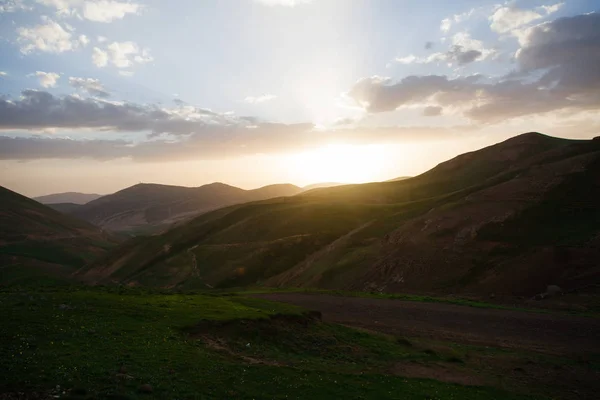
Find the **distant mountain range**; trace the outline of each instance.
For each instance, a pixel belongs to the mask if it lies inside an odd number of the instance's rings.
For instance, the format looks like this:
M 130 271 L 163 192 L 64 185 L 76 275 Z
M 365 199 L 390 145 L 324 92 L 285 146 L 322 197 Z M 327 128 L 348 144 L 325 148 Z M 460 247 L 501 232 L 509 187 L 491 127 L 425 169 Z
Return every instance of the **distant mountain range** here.
M 202 213 L 229 205 L 277 197 L 297 195 L 303 189 L 290 184 L 271 185 L 252 190 L 246 190 L 221 183 L 214 183 L 197 187 L 187 187 L 153 184 L 139 184 L 122 190 L 110 195 L 103 196 L 84 205 L 64 204 L 57 204 L 52 207 L 110 231 L 124 231 L 136 233 L 151 233 L 164 228 L 174 223 L 180 222 Z
M 128 241 L 104 257 L 78 271 L 77 277 L 91 283 L 119 282 L 124 284 L 192 288 L 256 285 L 310 287 L 387 292 L 461 293 L 530 295 L 544 291 L 548 284 L 573 289 L 600 283 L 600 173 L 600 140 L 561 140 L 536 133 L 528 133 L 480 150 L 464 154 L 441 164 L 424 174 L 404 180 L 314 189 L 294 196 L 235 205 L 208 212 L 159 235 Z M 151 206 L 138 214 L 152 221 Z M 240 193 L 229 187 L 219 187 L 223 193 Z M 206 209 L 217 206 L 218 201 L 206 202 Z M 136 192 L 153 189 L 134 187 Z M 249 198 L 235 197 L 241 203 Z M 104 214 L 95 212 L 101 222 Z
M 62 193 L 51 194 L 43 196 L 35 197 L 33 199 L 43 204 L 67 203 L 78 204 L 86 204 L 103 196 L 99 194 L 92 194 L 73 192 L 66 192 Z
M 88 223 L 58 212 L 33 200 L 0 186 L 0 247 L 1 283 L 25 283 L 31 280 L 39 281 L 56 277 L 67 277 L 88 262 L 102 254 L 117 243 L 117 239 Z

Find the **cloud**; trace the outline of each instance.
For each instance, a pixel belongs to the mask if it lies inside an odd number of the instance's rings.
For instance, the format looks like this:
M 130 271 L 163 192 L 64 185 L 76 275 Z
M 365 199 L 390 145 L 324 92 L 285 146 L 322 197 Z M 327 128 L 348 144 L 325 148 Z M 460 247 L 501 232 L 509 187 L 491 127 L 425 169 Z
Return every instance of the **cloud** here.
M 103 86 L 98 79 L 87 78 L 69 77 L 69 83 L 73 88 L 85 91 L 92 96 L 104 98 L 108 97 L 111 95 Z
M 120 70 L 122 71 L 118 71 L 118 74 L 122 76 L 129 77 L 133 76 L 134 74 L 134 72 L 132 71 L 128 71 Z
M 15 101 L 0 97 L 0 129 L 35 130 L 54 128 L 74 129 L 85 128 L 125 132 L 130 131 L 146 131 L 156 136 L 164 133 L 174 135 L 186 135 L 202 131 L 210 126 L 256 125 L 256 121 L 248 122 L 242 119 L 191 106 L 169 109 L 155 106 L 118 102 L 75 96 L 58 97 L 44 91 L 24 90 L 20 98 Z M 103 87 L 96 81 L 76 78 L 69 83 L 77 87 L 87 89 L 91 87 L 101 91 Z
M 8 73 L 4 71 L 0 71 L 0 77 L 3 77 L 8 75 Z
M 137 14 L 142 10 L 142 6 L 137 3 L 112 0 L 36 0 L 40 4 L 56 9 L 56 15 L 62 17 L 76 17 L 80 19 L 84 19 L 96 22 L 109 23 L 115 20 L 124 18 L 128 14 Z
M 600 71 L 597 67 L 600 63 L 600 14 L 594 13 L 554 20 L 527 29 L 522 38 L 522 45 L 516 56 L 518 71 L 491 81 L 480 75 L 452 78 L 440 75 L 418 76 L 409 76 L 397 82 L 379 77 L 362 78 L 347 93 L 368 111 L 374 113 L 394 110 L 403 107 L 413 107 L 426 105 L 443 107 L 449 111 L 479 122 L 494 123 L 508 119 L 556 111 L 573 113 L 600 109 Z
M 93 64 L 100 68 L 104 67 L 108 64 L 109 56 L 108 58 L 108 53 L 104 51 L 97 47 L 93 48 L 92 56 L 92 60 Z
M 0 13 L 9 13 L 21 11 L 28 11 L 32 9 L 32 7 L 26 4 L 24 0 L 2 0 L 0 3 Z
M 270 101 L 276 98 L 277 96 L 270 94 L 263 94 L 265 95 L 255 96 L 248 96 L 243 100 L 246 102 L 252 104 L 256 104 L 265 102 Z
M 452 20 L 450 18 L 446 18 L 442 20 L 440 24 L 440 30 L 445 33 L 449 32 L 449 31 L 451 28 L 452 24 Z
M 427 50 L 429 50 L 433 48 L 435 44 L 434 42 L 428 41 L 426 42 L 425 43 L 424 48 Z
M 114 42 L 108 45 L 104 51 L 96 46 L 93 50 L 92 61 L 98 67 L 106 67 L 109 63 L 118 68 L 129 68 L 136 64 L 147 63 L 153 61 L 153 57 L 150 55 L 149 50 L 140 48 L 135 42 L 129 41 L 124 42 Z
M 27 54 L 36 50 L 42 52 L 59 53 L 76 50 L 78 48 L 87 44 L 87 38 L 83 35 L 76 39 L 69 30 L 67 30 L 58 23 L 48 18 L 43 18 L 44 23 L 36 25 L 32 27 L 21 27 L 17 29 L 17 41 L 20 45 L 20 49 L 22 53 Z
M 412 54 L 404 57 L 399 57 L 394 60 L 397 62 L 403 64 L 409 64 L 417 62 L 421 62 L 419 58 Z
M 280 6 L 293 7 L 298 5 L 311 3 L 314 0 L 253 0 L 257 3 L 268 6 Z
M 462 132 L 465 128 L 394 127 L 390 128 L 349 128 L 350 120 L 340 121 L 335 130 L 316 130 L 312 123 L 282 124 L 262 121 L 253 117 L 236 117 L 180 103 L 177 108 L 161 108 L 156 106 L 108 101 L 102 99 L 71 96 L 58 97 L 43 91 L 27 90 L 16 100 L 0 99 L 0 130 L 20 130 L 35 131 L 58 129 L 62 131 L 88 129 L 100 132 L 138 132 L 149 133 L 147 141 L 111 140 L 76 140 L 64 138 L 38 136 L 30 137 L 0 137 L 0 160 L 28 160 L 46 158 L 79 158 L 83 157 L 105 160 L 127 157 L 139 162 L 195 159 L 224 158 L 263 153 L 295 152 L 324 145 L 341 140 L 348 144 L 389 143 L 401 140 L 405 142 L 448 138 L 451 133 Z
M 521 9 L 512 4 L 498 7 L 489 18 L 490 22 L 490 28 L 497 33 L 508 33 L 522 26 L 542 18 L 557 11 L 562 7 L 564 3 L 560 3 L 548 6 L 542 6 L 537 9 L 537 11 L 533 10 Z
M 97 41 L 100 43 L 106 42 L 107 40 L 107 38 L 103 36 L 97 36 Z
M 87 36 L 82 34 L 83 35 L 79 35 L 79 41 L 81 44 L 81 45 L 85 47 L 89 42 L 89 40 Z
M 45 88 L 55 87 L 57 82 L 60 77 L 60 75 L 56 73 L 51 72 L 47 72 L 37 71 L 33 75 L 37 77 L 38 77 L 40 85 Z
M 418 57 L 412 54 L 404 57 L 397 58 L 393 61 L 403 64 L 410 64 L 414 63 L 421 64 L 427 64 L 437 62 L 445 62 L 451 65 L 463 66 L 476 61 L 480 61 L 488 58 L 496 54 L 495 50 L 489 49 L 485 47 L 482 41 L 471 38 L 469 32 L 458 32 L 452 36 L 452 43 L 448 51 L 444 52 L 437 52 L 425 57 Z
M 423 111 L 423 116 L 431 117 L 432 116 L 438 116 L 442 114 L 443 108 L 438 106 L 427 106 L 429 107 L 425 107 Z
M 453 15 L 453 16 L 443 19 L 440 24 L 440 30 L 444 33 L 448 33 L 452 29 L 453 25 L 460 24 L 470 19 L 481 12 L 483 8 L 474 8 L 462 13 Z

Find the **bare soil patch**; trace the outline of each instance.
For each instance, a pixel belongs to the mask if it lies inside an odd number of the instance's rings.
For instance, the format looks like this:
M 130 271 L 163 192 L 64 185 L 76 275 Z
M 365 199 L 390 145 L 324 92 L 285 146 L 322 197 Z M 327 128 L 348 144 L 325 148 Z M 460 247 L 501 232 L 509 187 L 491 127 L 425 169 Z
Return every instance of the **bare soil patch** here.
M 397 336 L 424 337 L 438 340 L 514 349 L 520 349 L 558 355 L 587 355 L 591 353 L 600 353 L 600 319 L 587 317 L 505 310 L 478 308 L 438 303 L 426 303 L 397 300 L 334 296 L 318 294 L 280 293 L 257 294 L 256 297 L 298 305 L 308 309 L 320 311 L 324 322 L 333 322 L 377 331 Z

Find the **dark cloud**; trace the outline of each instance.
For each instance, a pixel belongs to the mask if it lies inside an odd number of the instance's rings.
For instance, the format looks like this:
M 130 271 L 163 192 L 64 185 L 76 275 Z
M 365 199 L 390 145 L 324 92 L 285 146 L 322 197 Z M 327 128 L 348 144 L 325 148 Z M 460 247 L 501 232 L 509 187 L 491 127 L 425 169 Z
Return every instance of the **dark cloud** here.
M 424 48 L 427 50 L 429 50 L 433 48 L 434 46 L 434 42 L 428 41 L 426 42 L 425 43 Z
M 517 55 L 518 71 L 494 82 L 484 81 L 481 76 L 451 79 L 445 76 L 409 76 L 396 83 L 380 77 L 365 78 L 357 82 L 348 94 L 365 106 L 369 112 L 382 112 L 427 101 L 442 107 L 450 107 L 472 119 L 483 122 L 496 122 L 511 118 L 560 110 L 578 111 L 600 109 L 600 21 L 600 15 L 596 13 L 555 20 L 523 31 L 520 36 L 522 46 Z M 480 56 L 480 52 L 455 48 L 450 52 L 458 64 L 472 62 Z
M 480 50 L 467 50 L 462 47 L 464 46 L 455 45 L 445 54 L 446 60 L 454 64 L 461 66 L 471 63 L 478 60 L 483 54 Z
M 429 106 L 424 108 L 423 113 L 424 116 L 438 116 L 442 114 L 443 108 L 438 106 Z
M 102 161 L 120 158 L 129 158 L 137 162 L 162 162 L 186 160 L 221 159 L 264 153 L 281 153 L 302 151 L 340 141 L 350 144 L 392 143 L 400 141 L 404 143 L 431 140 L 450 140 L 466 133 L 472 128 L 465 126 L 445 128 L 431 127 L 391 127 L 369 128 L 347 128 L 324 131 L 314 130 L 312 124 L 265 124 L 255 128 L 235 127 L 217 127 L 209 134 L 195 134 L 175 140 L 154 140 L 138 143 L 119 140 L 78 140 L 37 136 L 24 138 L 0 137 L 0 160 L 68 159 L 89 158 Z
M 0 129 L 13 129 L 36 130 L 51 128 L 90 128 L 100 130 L 123 131 L 148 131 L 155 135 L 166 133 L 174 135 L 185 135 L 201 132 L 215 125 L 224 125 L 247 124 L 233 118 L 207 110 L 189 106 L 180 108 L 174 110 L 164 109 L 151 105 L 142 105 L 130 103 L 110 102 L 104 100 L 74 96 L 57 97 L 47 92 L 26 89 L 18 100 L 0 99 Z

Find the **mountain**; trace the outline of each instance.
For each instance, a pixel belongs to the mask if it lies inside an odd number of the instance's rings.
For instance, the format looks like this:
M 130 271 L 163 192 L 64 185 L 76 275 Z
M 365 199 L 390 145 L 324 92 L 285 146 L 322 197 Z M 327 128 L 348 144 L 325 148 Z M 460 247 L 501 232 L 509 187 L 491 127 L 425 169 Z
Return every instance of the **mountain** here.
M 66 211 L 72 215 L 108 230 L 117 231 L 151 232 L 162 229 L 169 224 L 182 221 L 202 213 L 233 204 L 284 196 L 292 196 L 299 193 L 303 190 L 291 184 L 271 185 L 252 190 L 246 190 L 220 183 L 213 183 L 198 187 L 187 187 L 152 184 L 139 184 L 100 198 L 81 206 Z
M 74 213 L 77 209 L 81 208 L 82 204 L 68 203 L 52 203 L 50 204 L 45 204 L 49 207 L 53 209 L 62 213 L 67 214 Z
M 73 271 L 102 254 L 109 248 L 116 245 L 116 240 L 91 224 L 60 213 L 33 200 L 0 186 L 0 202 L 3 206 L 0 210 L 0 262 L 2 269 L 0 284 L 21 281 L 34 277 L 57 277 L 70 275 Z
M 344 183 L 330 182 L 323 182 L 321 183 L 317 183 L 308 185 L 301 188 L 305 191 L 306 191 L 319 188 L 324 188 L 338 186 L 345 185 Z
M 385 181 L 387 182 L 391 182 L 405 180 L 411 178 L 410 176 L 400 176 L 402 177 L 398 177 Z
M 205 214 L 160 235 L 129 241 L 94 264 L 80 270 L 77 277 L 92 283 L 120 282 L 128 284 L 176 287 L 228 287 L 250 285 L 287 286 L 392 292 L 534 295 L 544 291 L 549 284 L 569 290 L 600 283 L 600 193 L 600 141 L 558 139 L 535 133 L 527 133 L 489 147 L 462 155 L 440 164 L 424 174 L 405 180 L 315 189 L 296 196 L 233 206 Z
M 35 197 L 33 199 L 43 204 L 69 203 L 78 204 L 84 204 L 102 197 L 102 195 L 96 194 L 90 194 L 74 192 L 67 192 L 63 193 L 51 194 L 43 196 Z

